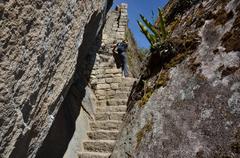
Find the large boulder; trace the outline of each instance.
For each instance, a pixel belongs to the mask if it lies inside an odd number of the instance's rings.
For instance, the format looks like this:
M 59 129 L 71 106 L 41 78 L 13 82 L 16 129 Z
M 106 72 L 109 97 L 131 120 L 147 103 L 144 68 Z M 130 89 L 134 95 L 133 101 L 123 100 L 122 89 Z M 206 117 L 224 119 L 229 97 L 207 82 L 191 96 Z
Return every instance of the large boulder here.
M 29 157 L 62 157 L 71 138 L 75 127 L 75 123 L 81 104 L 80 100 L 83 98 L 84 92 L 82 93 L 86 85 L 87 76 L 93 65 L 95 59 L 89 60 L 85 59 L 90 56 L 94 57 L 98 48 L 98 42 L 101 38 L 101 31 L 105 21 L 105 17 L 108 10 L 112 4 L 112 0 L 100 0 L 96 1 L 92 0 L 85 1 L 65 0 L 50 1 L 44 0 L 22 0 L 18 1 L 14 0 L 0 1 L 0 22 L 1 26 L 0 39 L 0 108 L 0 156 L 5 158 L 10 157 L 24 158 Z M 88 70 L 86 73 L 81 70 Z

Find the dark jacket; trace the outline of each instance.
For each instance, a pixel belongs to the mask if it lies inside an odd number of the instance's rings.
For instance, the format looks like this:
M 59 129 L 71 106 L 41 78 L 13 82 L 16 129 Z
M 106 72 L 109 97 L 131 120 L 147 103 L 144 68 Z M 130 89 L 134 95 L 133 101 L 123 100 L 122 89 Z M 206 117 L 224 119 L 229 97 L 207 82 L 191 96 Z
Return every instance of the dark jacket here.
M 118 43 L 116 48 L 118 53 L 126 52 L 128 47 L 128 44 L 124 42 L 119 42 L 121 43 Z

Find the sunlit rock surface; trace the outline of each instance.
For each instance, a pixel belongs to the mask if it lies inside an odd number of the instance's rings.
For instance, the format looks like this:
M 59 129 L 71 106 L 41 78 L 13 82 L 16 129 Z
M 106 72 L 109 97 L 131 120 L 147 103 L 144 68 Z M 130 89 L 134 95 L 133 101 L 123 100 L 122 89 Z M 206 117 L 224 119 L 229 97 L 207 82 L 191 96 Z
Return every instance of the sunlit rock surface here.
M 100 44 L 99 41 L 106 14 L 111 5 L 111 0 L 86 1 L 80 0 L 62 0 L 56 1 L 36 0 L 23 0 L 17 1 L 13 0 L 3 1 L 0 2 L 0 25 L 1 23 L 0 40 L 0 109 L 0 156 L 5 158 L 10 157 L 24 158 L 29 157 L 62 157 L 74 131 L 76 118 L 77 118 L 82 97 L 81 95 L 86 85 L 87 75 L 83 73 L 82 69 L 91 69 L 92 63 L 86 63 L 86 56 L 91 53 L 95 53 Z
M 167 19 L 168 29 L 172 32 L 171 36 L 172 42 L 176 38 L 178 43 L 182 43 L 180 55 L 176 57 L 167 64 L 157 73 L 150 77 L 144 79 L 144 81 L 139 80 L 138 84 L 134 86 L 132 95 L 129 99 L 128 110 L 128 114 L 125 120 L 125 124 L 119 137 L 111 158 L 135 157 L 140 158 L 204 158 L 223 158 L 227 157 L 236 158 L 240 157 L 240 46 L 240 0 L 218 0 L 190 1 L 186 4 L 180 0 L 172 0 L 165 8 L 165 15 Z M 138 94 L 142 95 L 139 99 Z

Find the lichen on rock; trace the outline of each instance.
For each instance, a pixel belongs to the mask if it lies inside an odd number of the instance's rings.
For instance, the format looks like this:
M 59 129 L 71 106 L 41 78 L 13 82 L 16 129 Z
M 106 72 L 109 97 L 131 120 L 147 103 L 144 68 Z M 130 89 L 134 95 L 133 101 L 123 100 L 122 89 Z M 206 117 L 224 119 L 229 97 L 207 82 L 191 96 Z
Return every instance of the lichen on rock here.
M 134 87 L 132 95 L 128 102 L 128 114 L 125 119 L 125 123 L 112 155 L 113 158 L 126 157 L 146 157 L 167 158 L 179 157 L 190 158 L 195 157 L 199 158 L 206 157 L 227 157 L 238 158 L 240 153 L 239 142 L 239 129 L 240 123 L 239 99 L 240 94 L 239 90 L 240 70 L 240 54 L 238 34 L 239 28 L 238 22 L 240 1 L 236 0 L 216 1 L 212 0 L 196 1 L 189 1 L 190 3 L 181 4 L 182 0 L 171 0 L 165 8 L 165 14 L 168 26 L 172 32 L 169 40 L 176 50 L 170 58 L 170 60 L 165 61 L 163 65 L 159 62 L 160 67 L 151 71 L 148 66 L 142 74 L 149 73 L 141 78 L 147 81 L 150 88 L 155 87 L 152 91 L 150 97 L 144 94 L 145 83 L 140 80 Z M 144 123 L 150 114 L 154 125 L 144 136 Z M 139 106 L 141 98 L 146 98 L 144 104 Z M 164 86 L 156 88 L 159 83 Z M 162 82 L 162 79 L 167 79 L 167 82 Z M 183 11 L 179 10 L 184 6 Z M 134 138 L 129 141 L 129 137 Z

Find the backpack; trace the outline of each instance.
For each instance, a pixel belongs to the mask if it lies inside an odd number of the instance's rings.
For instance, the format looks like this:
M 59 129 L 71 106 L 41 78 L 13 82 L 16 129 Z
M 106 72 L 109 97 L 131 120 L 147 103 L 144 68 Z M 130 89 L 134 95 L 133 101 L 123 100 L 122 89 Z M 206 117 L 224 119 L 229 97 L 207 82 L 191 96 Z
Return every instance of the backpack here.
M 127 43 L 121 42 L 117 44 L 117 51 L 121 53 L 124 52 L 126 52 L 127 47 L 128 47 Z

